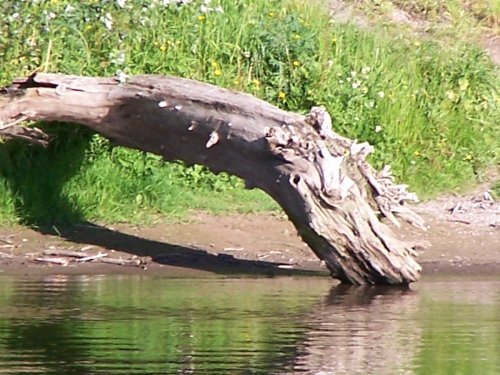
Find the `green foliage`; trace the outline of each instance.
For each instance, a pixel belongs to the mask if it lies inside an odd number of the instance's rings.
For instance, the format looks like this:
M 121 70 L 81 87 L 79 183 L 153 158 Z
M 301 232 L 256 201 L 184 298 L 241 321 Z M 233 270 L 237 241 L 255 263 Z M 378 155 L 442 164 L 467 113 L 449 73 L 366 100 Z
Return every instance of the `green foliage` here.
M 89 0 L 79 3 L 67 0 L 44 0 L 25 2 L 5 0 L 0 5 L 3 16 L 0 22 L 0 86 L 19 76 L 24 76 L 36 70 L 99 76 L 152 73 L 178 75 L 248 92 L 291 111 L 306 112 L 313 105 L 324 104 L 333 116 L 335 132 L 374 144 L 377 148 L 372 160 L 378 167 L 390 163 L 397 177 L 425 196 L 473 183 L 486 166 L 499 162 L 499 117 L 498 73 L 482 52 L 473 46 L 459 42 L 447 49 L 435 42 L 373 26 L 370 30 L 330 22 L 322 4 L 285 0 L 193 1 L 182 4 L 150 0 L 124 2 L 124 8 L 116 1 Z M 3 221 L 34 223 L 88 219 L 110 221 L 125 220 L 142 221 L 165 215 L 180 215 L 188 209 L 233 210 L 257 210 L 277 207 L 260 192 L 243 192 L 241 181 L 223 174 L 214 176 L 201 166 L 187 168 L 177 163 L 166 164 L 158 157 L 112 146 L 109 142 L 80 130 L 65 130 L 51 125 L 47 127 L 57 139 L 48 150 L 41 150 L 14 142 L 0 143 L 0 212 Z

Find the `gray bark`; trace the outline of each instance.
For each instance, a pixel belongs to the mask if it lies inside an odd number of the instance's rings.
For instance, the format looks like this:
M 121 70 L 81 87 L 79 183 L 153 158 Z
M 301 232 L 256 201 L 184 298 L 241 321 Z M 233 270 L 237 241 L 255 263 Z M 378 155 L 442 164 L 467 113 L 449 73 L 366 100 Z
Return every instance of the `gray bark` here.
M 421 269 L 416 261 L 412 245 L 399 240 L 393 231 L 380 220 L 384 216 L 399 227 L 397 217 L 423 228 L 423 221 L 403 203 L 416 198 L 403 185 L 395 185 L 388 167 L 378 173 L 365 160 L 372 149 L 370 145 L 343 138 L 332 131 L 329 115 L 320 107 L 315 107 L 305 116 L 285 111 L 252 96 L 181 78 L 149 75 L 133 77 L 124 82 L 111 78 L 96 78 L 51 74 L 37 74 L 25 79 L 18 80 L 0 91 L 0 135 L 22 139 L 45 146 L 49 138 L 38 129 L 22 126 L 22 122 L 29 120 L 59 121 L 82 124 L 120 145 L 161 155 L 167 160 L 181 160 L 188 164 L 202 164 L 215 173 L 222 171 L 241 177 L 249 188 L 259 187 L 277 201 L 294 224 L 299 234 L 317 256 L 325 262 L 333 277 L 352 284 L 405 284 L 418 280 Z

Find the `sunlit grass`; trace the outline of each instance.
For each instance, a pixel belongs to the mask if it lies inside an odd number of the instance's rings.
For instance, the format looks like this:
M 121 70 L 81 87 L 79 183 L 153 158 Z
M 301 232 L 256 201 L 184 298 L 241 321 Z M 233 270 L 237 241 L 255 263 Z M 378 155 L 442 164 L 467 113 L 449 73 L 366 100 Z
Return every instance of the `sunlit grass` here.
M 41 71 L 100 76 L 123 74 L 171 74 L 195 79 L 251 93 L 288 110 L 305 113 L 313 105 L 324 104 L 333 116 L 335 131 L 350 137 L 368 141 L 377 147 L 372 159 L 376 165 L 391 164 L 397 177 L 424 196 L 473 184 L 487 165 L 498 163 L 500 108 L 498 72 L 479 48 L 457 41 L 445 49 L 434 40 L 375 26 L 363 30 L 351 25 L 331 23 L 321 2 L 244 0 L 184 1 L 93 1 L 44 0 L 25 2 L 9 0 L 1 2 L 0 37 L 0 85 L 7 84 L 15 77 Z M 0 144 L 0 213 L 5 221 L 31 222 L 90 219 L 105 221 L 148 221 L 165 215 L 178 217 L 190 209 L 259 211 L 277 207 L 261 193 L 244 191 L 241 181 L 226 175 L 214 176 L 199 167 L 186 168 L 178 164 L 165 164 L 158 157 L 116 147 L 99 137 L 53 125 L 47 127 L 57 138 L 47 151 L 12 142 Z

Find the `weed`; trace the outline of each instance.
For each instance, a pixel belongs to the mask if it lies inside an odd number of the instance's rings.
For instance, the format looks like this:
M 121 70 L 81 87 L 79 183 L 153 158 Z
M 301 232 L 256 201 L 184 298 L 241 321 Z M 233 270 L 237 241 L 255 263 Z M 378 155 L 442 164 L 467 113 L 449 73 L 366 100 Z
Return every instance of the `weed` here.
M 322 5 L 290 0 L 263 0 L 161 1 L 157 0 L 117 1 L 90 0 L 79 2 L 64 0 L 13 1 L 4 0 L 0 5 L 3 16 L 0 22 L 0 85 L 37 70 L 99 76 L 122 74 L 172 74 L 252 93 L 285 109 L 304 113 L 313 105 L 324 104 L 333 116 L 335 131 L 353 138 L 369 141 L 377 147 L 372 159 L 376 165 L 391 164 L 397 177 L 425 196 L 473 183 L 486 166 L 499 162 L 499 118 L 498 73 L 482 52 L 469 44 L 458 42 L 448 49 L 433 41 L 375 26 L 369 30 L 332 23 Z M 199 166 L 187 168 L 178 163 L 165 163 L 156 156 L 112 146 L 108 141 L 72 126 L 46 126 L 57 139 L 46 151 L 15 142 L 0 143 L 0 213 L 4 221 L 34 223 L 88 219 L 107 221 L 148 221 L 164 215 L 177 216 L 190 209 L 231 210 L 251 210 L 276 209 L 276 205 L 261 192 L 243 191 L 242 181 L 224 174 L 214 176 Z

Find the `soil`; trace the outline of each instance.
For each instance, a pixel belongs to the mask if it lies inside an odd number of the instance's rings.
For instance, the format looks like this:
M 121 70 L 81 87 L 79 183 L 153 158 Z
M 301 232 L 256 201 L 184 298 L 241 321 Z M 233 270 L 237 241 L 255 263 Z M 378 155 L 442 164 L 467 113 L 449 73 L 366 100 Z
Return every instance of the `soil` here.
M 134 273 L 173 277 L 204 277 L 251 274 L 261 276 L 300 274 L 327 275 L 327 270 L 297 235 L 291 223 L 281 214 L 258 214 L 218 216 L 204 213 L 197 213 L 188 222 L 147 226 L 134 226 L 122 224 L 109 227 L 89 223 L 72 226 L 31 229 L 21 227 L 0 229 L 0 274 L 46 274 L 50 273 L 79 274 L 91 274 Z M 428 228 L 426 232 L 404 225 L 400 230 L 403 239 L 418 243 L 419 261 L 423 268 L 423 275 L 500 275 L 500 202 L 494 202 L 484 191 L 465 197 L 449 197 L 418 205 L 414 207 L 426 220 Z M 125 260 L 126 265 L 107 264 L 100 261 L 76 262 L 76 258 L 44 255 L 44 252 L 67 251 L 80 251 L 89 255 L 106 253 L 108 258 Z M 37 260 L 42 257 L 67 261 L 67 265 L 58 265 Z

